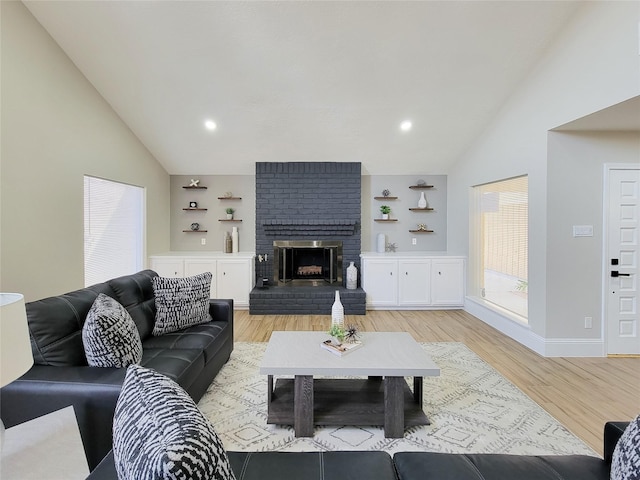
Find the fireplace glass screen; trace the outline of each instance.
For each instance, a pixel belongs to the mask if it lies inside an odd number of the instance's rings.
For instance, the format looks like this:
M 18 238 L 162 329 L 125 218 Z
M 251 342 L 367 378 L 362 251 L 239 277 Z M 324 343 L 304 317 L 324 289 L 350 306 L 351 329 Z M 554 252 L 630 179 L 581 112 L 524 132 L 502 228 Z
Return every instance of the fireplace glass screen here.
M 342 283 L 342 242 L 336 241 L 274 241 L 274 280 L 277 285 L 320 285 Z

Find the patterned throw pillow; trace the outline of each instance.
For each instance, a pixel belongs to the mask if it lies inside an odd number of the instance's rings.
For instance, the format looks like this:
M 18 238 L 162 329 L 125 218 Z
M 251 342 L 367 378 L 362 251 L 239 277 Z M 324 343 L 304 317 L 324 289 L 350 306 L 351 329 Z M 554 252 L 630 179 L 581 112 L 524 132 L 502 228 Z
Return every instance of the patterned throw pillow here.
M 612 480 L 640 480 L 640 415 L 638 415 L 627 427 L 615 447 L 612 459 L 610 478 Z
M 135 363 L 139 363 L 142 357 L 143 350 L 140 335 L 134 322 L 127 310 L 118 302 L 105 294 L 100 293 L 94 302 L 87 315 L 82 331 L 82 338 L 87 361 L 90 366 L 101 367 L 111 367 L 122 368 Z
M 157 336 L 183 329 L 193 325 L 209 321 L 208 310 L 212 275 L 209 271 L 195 276 L 184 278 L 174 278 L 156 277 L 152 279 L 156 305 L 156 317 L 152 335 Z
M 134 365 L 128 368 L 121 392 L 116 405 L 113 427 L 113 453 L 119 480 L 196 479 L 235 480 L 224 448 L 211 423 L 205 418 L 189 395 L 171 379 L 150 369 Z

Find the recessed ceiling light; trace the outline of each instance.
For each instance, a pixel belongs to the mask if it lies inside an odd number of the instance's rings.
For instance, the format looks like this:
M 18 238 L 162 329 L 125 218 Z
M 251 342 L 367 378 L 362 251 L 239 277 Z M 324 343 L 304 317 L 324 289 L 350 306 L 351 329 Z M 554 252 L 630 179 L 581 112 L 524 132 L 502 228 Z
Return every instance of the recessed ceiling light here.
M 206 129 L 210 130 L 212 131 L 216 129 L 217 127 L 216 123 L 212 120 L 206 120 L 204 123 Z
M 400 129 L 405 132 L 410 131 L 412 128 L 412 122 L 409 120 L 404 120 L 400 125 Z

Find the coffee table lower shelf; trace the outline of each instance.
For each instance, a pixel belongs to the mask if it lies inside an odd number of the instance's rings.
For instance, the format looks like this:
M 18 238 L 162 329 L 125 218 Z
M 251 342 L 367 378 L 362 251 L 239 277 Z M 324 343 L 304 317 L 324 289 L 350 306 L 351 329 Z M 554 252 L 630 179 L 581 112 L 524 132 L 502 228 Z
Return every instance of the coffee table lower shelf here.
M 384 390 L 385 380 L 380 377 L 372 377 L 365 379 L 313 379 L 313 392 L 312 396 L 313 412 L 312 425 L 327 426 L 385 426 L 385 407 Z M 278 378 L 269 397 L 267 423 L 281 425 L 295 425 L 294 399 L 295 391 L 295 380 L 290 378 Z M 416 399 L 406 382 L 402 379 L 402 385 L 404 401 L 404 427 L 423 425 L 431 424 L 422 408 L 422 399 Z M 304 433 L 300 435 L 296 431 L 296 436 L 312 436 Z

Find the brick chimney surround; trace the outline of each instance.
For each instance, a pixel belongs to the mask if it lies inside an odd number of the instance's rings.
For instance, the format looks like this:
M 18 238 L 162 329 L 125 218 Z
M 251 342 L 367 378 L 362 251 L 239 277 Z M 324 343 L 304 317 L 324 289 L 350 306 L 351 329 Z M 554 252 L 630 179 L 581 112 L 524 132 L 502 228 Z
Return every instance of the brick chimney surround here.
M 254 288 L 250 295 L 250 314 L 309 314 L 330 315 L 336 289 L 339 290 L 346 314 L 365 314 L 365 293 L 360 286 L 360 277 L 357 290 L 346 290 L 346 269 L 352 260 L 360 272 L 361 235 L 361 164 L 357 162 L 256 162 L 256 275 L 270 279 L 267 288 Z M 302 241 L 342 241 L 342 272 L 340 284 L 296 285 L 278 286 L 274 280 L 274 241 Z M 269 261 L 260 263 L 257 258 L 266 254 Z

